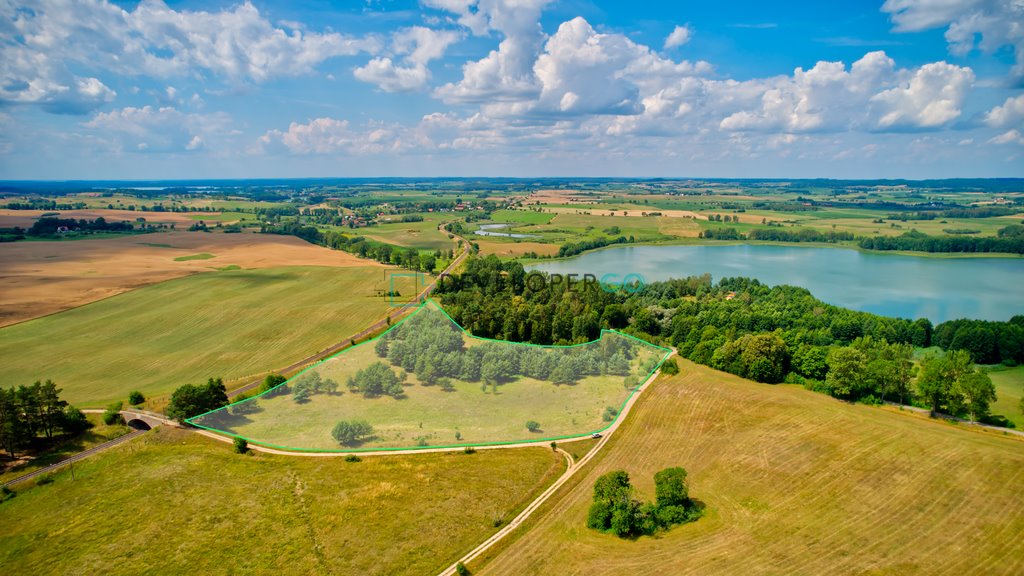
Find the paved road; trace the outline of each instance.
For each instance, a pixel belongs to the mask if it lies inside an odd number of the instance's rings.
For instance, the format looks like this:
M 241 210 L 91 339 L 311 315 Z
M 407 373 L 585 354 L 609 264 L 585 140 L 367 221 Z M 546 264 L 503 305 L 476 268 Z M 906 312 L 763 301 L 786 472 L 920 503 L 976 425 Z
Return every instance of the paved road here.
M 302 359 L 276 371 L 281 374 L 286 374 L 292 372 L 330 356 L 351 345 L 351 341 L 358 341 L 386 328 L 394 321 L 413 311 L 414 307 L 408 306 L 403 308 L 393 315 L 386 316 L 365 329 L 324 350 Z M 465 248 L 446 268 L 438 277 L 448 274 L 458 266 L 468 256 L 470 244 L 463 236 L 452 234 L 456 238 L 464 242 Z M 229 395 L 233 397 L 257 388 L 262 382 L 264 378 L 260 377 L 230 391 Z M 417 301 L 428 296 L 436 286 L 437 280 L 436 278 L 417 295 Z M 438 230 L 446 234 L 450 233 L 443 229 L 444 224 L 438 226 Z
M 127 441 L 146 432 L 142 430 L 133 430 L 127 434 L 113 439 L 76 454 L 66 459 L 48 466 L 29 473 L 4 483 L 3 486 L 11 486 L 51 472 L 61 467 L 85 458 L 98 452 Z

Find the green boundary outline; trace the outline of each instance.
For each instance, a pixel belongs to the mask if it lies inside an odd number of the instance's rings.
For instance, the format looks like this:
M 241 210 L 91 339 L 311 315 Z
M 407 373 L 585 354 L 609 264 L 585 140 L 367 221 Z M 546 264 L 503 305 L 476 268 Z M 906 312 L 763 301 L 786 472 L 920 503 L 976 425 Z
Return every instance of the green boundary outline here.
M 400 451 L 496 446 L 527 443 L 534 443 L 581 438 L 605 431 L 619 420 L 625 407 L 646 381 L 660 369 L 662 365 L 673 353 L 673 349 L 648 342 L 638 337 L 611 329 L 602 329 L 597 339 L 582 343 L 567 345 L 544 345 L 487 338 L 471 334 L 450 316 L 444 308 L 431 297 L 422 302 L 414 311 L 377 336 L 341 350 L 306 367 L 284 382 L 255 396 L 236 401 L 223 407 L 208 411 L 185 420 L 190 425 L 226 436 L 243 439 L 257 445 L 283 450 L 297 452 L 326 453 L 346 453 Z M 620 404 L 616 417 L 601 428 L 593 431 L 576 434 L 541 438 L 477 443 L 399 447 L 376 447 L 341 449 L 299 448 L 273 444 L 249 438 L 226 431 L 197 424 L 193 421 L 214 412 L 227 409 L 242 402 L 253 400 L 289 383 L 311 369 L 352 349 L 375 341 L 417 314 L 423 308 L 432 302 L 443 314 L 469 338 L 506 344 L 547 348 L 571 348 L 600 342 L 606 332 L 616 334 L 665 351 L 661 359 Z
M 396 273 L 393 272 L 388 274 L 389 282 L 389 291 L 388 302 L 390 306 L 404 309 L 409 307 L 418 305 L 421 284 L 420 280 L 422 279 L 422 287 L 426 289 L 427 283 L 425 274 L 421 272 L 410 272 L 406 273 L 402 272 Z M 415 281 L 414 293 L 408 302 L 396 302 L 393 295 L 395 291 L 394 288 L 394 280 L 396 276 L 399 277 L 413 277 Z

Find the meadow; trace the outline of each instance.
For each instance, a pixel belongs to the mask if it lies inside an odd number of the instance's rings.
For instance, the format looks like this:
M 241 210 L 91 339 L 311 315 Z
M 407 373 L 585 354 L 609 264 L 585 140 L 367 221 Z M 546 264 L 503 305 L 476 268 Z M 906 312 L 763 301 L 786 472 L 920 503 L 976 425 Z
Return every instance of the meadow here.
M 795 387 L 759 384 L 683 361 L 680 376 L 662 377 L 643 394 L 622 426 L 587 468 L 565 485 L 535 516 L 492 553 L 469 566 L 474 574 L 583 574 L 606 575 L 628 573 L 705 574 L 785 573 L 790 574 L 1019 574 L 1024 568 L 1024 497 L 1018 487 L 1024 478 L 1024 443 L 1020 439 L 872 407 L 848 404 Z M 625 469 L 643 498 L 653 499 L 653 473 L 670 466 L 683 466 L 689 473 L 690 495 L 707 505 L 702 519 L 652 537 L 624 540 L 585 528 L 594 480 L 608 470 Z
M 420 213 L 415 215 L 423 217 L 423 221 L 413 222 L 386 222 L 355 230 L 341 229 L 345 234 L 356 234 L 384 243 L 421 250 L 447 250 L 455 248 L 455 241 L 448 238 L 447 233 L 439 231 L 438 227 L 441 223 L 450 221 L 456 217 L 451 213 L 435 213 Z M 396 220 L 401 217 L 393 216 Z
M 498 529 L 494 524 L 509 520 L 565 469 L 562 457 L 545 448 L 367 458 L 360 462 L 347 462 L 342 458 L 292 458 L 256 453 L 233 455 L 228 445 L 181 430 L 162 428 L 75 464 L 75 479 L 65 470 L 56 473 L 51 484 L 19 489 L 16 496 L 0 505 L 0 563 L 7 572 L 21 574 L 166 574 L 177 573 L 406 574 L 435 574 Z
M 624 375 L 598 374 L 585 376 L 570 384 L 556 384 L 548 380 L 520 376 L 497 385 L 451 378 L 448 390 L 409 371 L 400 398 L 380 394 L 372 397 L 345 388 L 345 383 L 358 372 L 381 360 L 374 341 L 351 348 L 305 371 L 277 390 L 191 420 L 193 424 L 241 436 L 248 440 L 272 446 L 308 450 L 340 450 L 483 444 L 501 442 L 525 442 L 589 434 L 607 426 L 612 418 L 604 414 L 608 406 L 618 409 L 667 351 L 611 332 L 603 333 L 602 340 L 569 348 L 527 346 L 513 343 L 485 341 L 466 335 L 451 322 L 450 326 L 461 335 L 465 355 L 470 347 L 497 345 L 509 359 L 517 349 L 527 348 L 556 361 L 564 355 L 600 350 L 616 344 L 629 348 L 634 355 L 627 366 L 634 386 L 624 386 Z M 335 423 L 344 420 L 365 420 L 373 426 L 373 436 L 355 446 L 341 445 L 330 435 Z M 295 382 L 312 376 L 339 383 L 337 392 L 315 394 L 300 402 L 294 398 Z M 450 322 L 432 302 L 402 322 L 416 322 L 424 315 L 434 315 L 439 322 Z M 539 430 L 528 431 L 525 423 L 532 420 L 539 424 Z M 427 353 L 434 359 L 445 353 Z
M 0 329 L 0 356 L 5 359 L 7 385 L 28 384 L 38 379 L 53 379 L 64 391 L 64 398 L 81 407 L 102 407 L 113 400 L 123 400 L 131 390 L 141 390 L 147 397 L 167 394 L 182 384 L 204 382 L 210 377 L 222 377 L 228 382 L 274 370 L 342 341 L 382 317 L 388 308 L 387 298 L 377 295 L 376 288 L 386 288 L 385 268 L 377 266 L 339 267 L 306 266 L 212 272 L 171 280 L 62 312 Z
M 479 242 L 482 253 L 513 257 L 535 252 L 539 255 L 553 254 L 545 246 L 601 237 L 632 236 L 638 243 L 693 243 L 702 230 L 732 227 L 741 233 L 764 228 L 849 233 L 858 237 L 897 236 L 913 230 L 933 236 L 959 235 L 973 237 L 994 237 L 1001 228 L 1021 222 L 1021 213 L 1005 216 L 978 218 L 939 217 L 932 220 L 902 220 L 891 216 L 916 210 L 913 206 L 927 206 L 927 201 L 940 201 L 959 206 L 1006 205 L 1021 198 L 1022 194 L 929 189 L 926 196 L 914 189 L 882 186 L 848 189 L 839 195 L 834 188 L 789 185 L 781 182 L 769 187 L 758 184 L 744 185 L 710 182 L 697 187 L 669 186 L 660 194 L 629 188 L 598 191 L 538 190 L 518 201 L 514 208 L 492 212 L 490 222 L 513 224 L 506 231 L 533 235 L 527 239 L 493 237 Z M 608 231 L 613 225 L 620 230 L 617 234 Z M 713 219 L 729 217 L 728 223 Z
M 997 366 L 989 369 L 989 374 L 996 388 L 997 399 L 991 407 L 991 412 L 996 415 L 1001 415 L 1013 422 L 1018 430 L 1024 430 L 1024 415 L 1021 411 L 1020 402 L 1024 394 L 1024 366 L 1009 368 L 1001 366 Z

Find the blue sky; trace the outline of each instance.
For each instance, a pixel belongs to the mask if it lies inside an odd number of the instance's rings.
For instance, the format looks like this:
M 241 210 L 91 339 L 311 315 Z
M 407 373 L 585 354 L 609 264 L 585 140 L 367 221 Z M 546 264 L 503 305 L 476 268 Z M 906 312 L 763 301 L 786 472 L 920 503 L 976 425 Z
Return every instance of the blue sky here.
M 322 176 L 627 176 L 899 178 L 1024 176 L 1024 6 L 1018 0 L 891 0 L 875 2 L 634 2 L 575 0 L 507 0 L 168 2 L 110 2 L 106 0 L 15 0 L 0 7 L 0 179 L 305 177 Z

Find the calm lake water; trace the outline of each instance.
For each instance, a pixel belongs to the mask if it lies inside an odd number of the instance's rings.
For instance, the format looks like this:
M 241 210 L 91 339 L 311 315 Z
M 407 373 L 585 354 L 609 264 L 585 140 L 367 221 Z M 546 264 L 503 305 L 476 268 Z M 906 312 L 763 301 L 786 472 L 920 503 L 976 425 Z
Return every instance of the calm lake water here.
M 622 275 L 638 273 L 648 282 L 710 273 L 715 281 L 724 277 L 751 276 L 769 285 L 787 284 L 807 288 L 819 299 L 838 306 L 889 316 L 909 318 L 927 318 L 935 323 L 958 318 L 1006 320 L 1016 314 L 1024 314 L 1024 258 L 933 258 L 861 252 L 853 249 L 798 247 L 763 245 L 732 245 L 728 246 L 626 246 L 591 252 L 570 259 L 534 265 L 529 268 L 552 273 L 590 273 L 599 278 L 608 273 Z
M 527 238 L 532 238 L 537 237 L 534 235 L 517 233 L 499 232 L 495 231 L 511 226 L 508 224 L 499 223 L 497 224 L 480 224 L 480 230 L 474 231 L 474 234 L 484 236 L 498 236 L 503 237 L 518 238 L 522 239 Z

